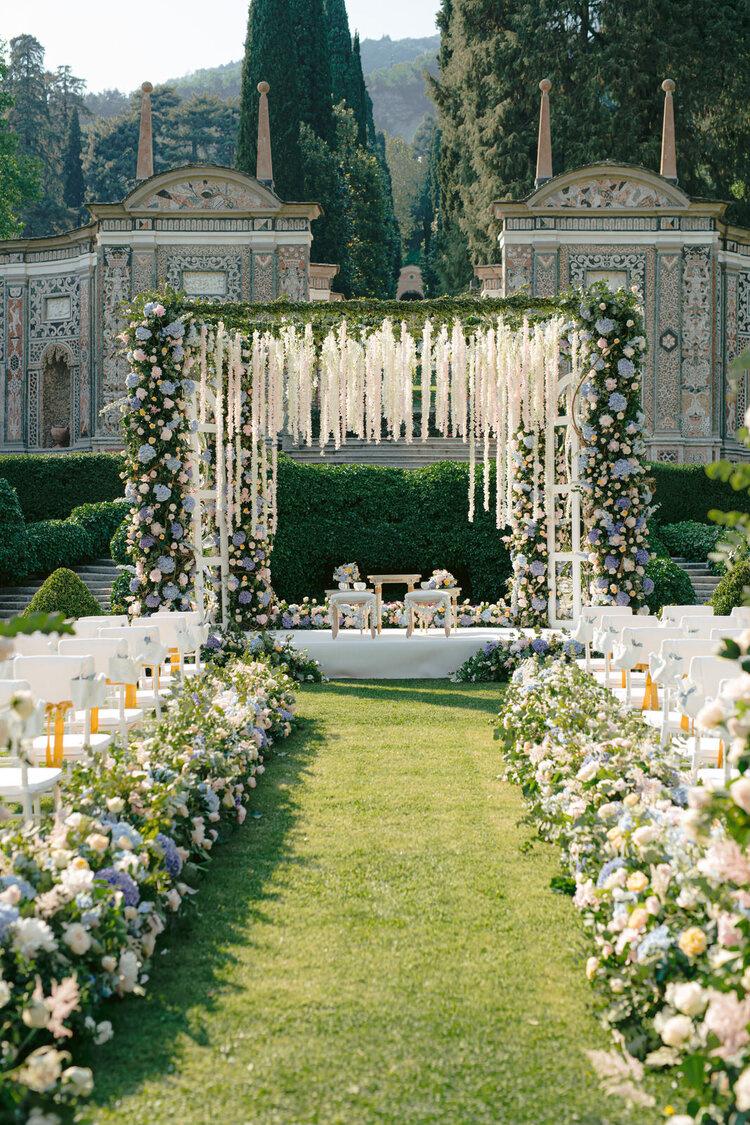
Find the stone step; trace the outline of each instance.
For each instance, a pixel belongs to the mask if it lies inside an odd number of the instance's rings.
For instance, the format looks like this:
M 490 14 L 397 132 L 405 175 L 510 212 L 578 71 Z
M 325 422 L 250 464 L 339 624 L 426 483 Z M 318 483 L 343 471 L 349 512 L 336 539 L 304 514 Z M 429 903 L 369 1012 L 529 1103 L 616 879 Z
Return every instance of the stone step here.
M 114 580 L 118 574 L 117 565 L 110 559 L 98 559 L 86 564 L 72 568 L 83 580 L 103 610 L 108 610 L 111 603 L 111 593 Z M 30 579 L 22 586 L 0 588 L 0 620 L 14 616 L 23 611 L 44 580 L 40 577 L 35 579 Z

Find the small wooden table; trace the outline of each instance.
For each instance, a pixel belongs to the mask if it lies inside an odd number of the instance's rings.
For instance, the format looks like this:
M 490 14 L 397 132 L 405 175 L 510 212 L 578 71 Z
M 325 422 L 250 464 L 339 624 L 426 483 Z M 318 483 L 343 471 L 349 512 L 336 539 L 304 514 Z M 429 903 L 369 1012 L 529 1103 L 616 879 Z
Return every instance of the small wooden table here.
M 395 584 L 400 585 L 406 584 L 409 592 L 414 591 L 416 583 L 420 581 L 422 574 L 372 574 L 367 576 L 369 581 L 374 585 L 376 600 L 376 612 L 378 633 L 382 633 L 382 591 L 383 585 Z
M 361 607 L 363 614 L 363 626 L 360 630 L 361 634 L 368 627 L 374 640 L 377 635 L 377 626 L 380 622 L 376 594 L 372 591 L 342 590 L 338 589 L 326 591 L 327 595 L 331 620 L 332 639 L 336 639 L 339 633 L 341 617 L 340 606 L 344 604 Z M 374 612 L 377 619 L 372 618 Z

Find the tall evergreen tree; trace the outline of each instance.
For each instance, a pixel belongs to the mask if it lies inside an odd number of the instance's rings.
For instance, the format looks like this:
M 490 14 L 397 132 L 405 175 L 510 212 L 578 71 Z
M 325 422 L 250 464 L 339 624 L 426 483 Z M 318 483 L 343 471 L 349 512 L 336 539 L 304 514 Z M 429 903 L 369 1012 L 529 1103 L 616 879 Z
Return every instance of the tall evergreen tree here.
M 257 86 L 260 81 L 267 81 L 271 88 L 269 99 L 272 148 L 276 190 L 281 197 L 294 200 L 303 198 L 303 177 L 299 130 L 300 118 L 300 91 L 296 66 L 290 64 L 290 50 L 295 40 L 296 30 L 292 21 L 289 0 L 251 0 L 243 64 L 237 163 L 240 169 L 254 175 L 256 170 L 257 148 L 257 131 L 259 96 Z
M 301 127 L 301 141 L 305 182 L 305 199 L 321 203 L 323 215 L 313 223 L 312 259 L 317 262 L 338 263 L 339 271 L 335 281 L 336 289 L 347 297 L 352 295 L 352 276 L 349 246 L 351 235 L 351 224 L 348 203 L 348 190 L 336 149 L 318 136 L 310 126 L 303 123 Z
M 331 91 L 332 85 L 331 67 L 325 13 L 325 0 L 290 0 L 290 9 L 295 30 L 294 43 L 296 47 L 300 120 L 312 128 L 318 136 L 329 142 L 334 140 L 334 126 Z
M 36 163 L 19 152 L 19 140 L 17 134 L 11 130 L 9 119 L 13 108 L 12 96 L 5 89 L 7 74 L 4 45 L 0 41 L 0 238 L 9 238 L 21 233 L 23 225 L 20 216 L 23 203 L 34 199 L 39 195 L 38 168 Z
M 324 0 L 328 48 L 330 61 L 332 102 L 335 106 L 344 100 L 353 110 L 356 103 L 356 86 L 354 78 L 352 42 L 345 0 Z
M 66 205 L 78 215 L 83 205 L 85 194 L 85 184 L 82 165 L 82 149 L 79 113 L 77 108 L 73 108 L 70 119 L 67 137 L 63 166 L 63 196 Z
M 387 297 L 392 295 L 394 279 L 393 266 L 393 251 L 389 236 L 389 209 L 385 180 L 377 157 L 359 144 L 357 123 L 351 110 L 339 104 L 335 110 L 337 125 L 337 152 L 341 174 L 346 188 L 346 207 L 349 226 L 348 258 L 351 266 L 351 287 L 353 295 L 362 296 Z

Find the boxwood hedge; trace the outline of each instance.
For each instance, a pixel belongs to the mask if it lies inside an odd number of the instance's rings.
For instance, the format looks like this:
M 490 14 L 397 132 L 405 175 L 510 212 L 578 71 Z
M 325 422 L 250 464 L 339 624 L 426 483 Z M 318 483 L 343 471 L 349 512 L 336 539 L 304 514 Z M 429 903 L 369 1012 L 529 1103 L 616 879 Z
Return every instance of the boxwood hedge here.
M 29 573 L 31 562 L 28 534 L 16 491 L 8 481 L 0 477 L 0 583 L 7 585 L 19 582 Z
M 27 522 L 66 518 L 76 506 L 93 502 L 118 499 L 123 496 L 124 486 L 120 476 L 123 466 L 123 459 L 120 453 L 96 453 L 42 454 L 14 454 L 0 455 L 0 478 L 5 478 L 16 489 L 22 512 Z

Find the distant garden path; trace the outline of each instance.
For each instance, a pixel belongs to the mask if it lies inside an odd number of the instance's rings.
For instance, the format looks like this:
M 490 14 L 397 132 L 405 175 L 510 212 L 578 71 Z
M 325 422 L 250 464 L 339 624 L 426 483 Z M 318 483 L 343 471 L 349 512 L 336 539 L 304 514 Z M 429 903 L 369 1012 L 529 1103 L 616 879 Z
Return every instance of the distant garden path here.
M 200 916 L 168 940 L 172 954 L 156 965 L 147 999 L 115 1006 L 116 1038 L 97 1052 L 97 1122 L 251 1125 L 426 1125 L 525 1125 L 621 1125 L 618 1106 L 600 1096 L 583 1049 L 610 1045 L 596 1024 L 581 964 L 583 946 L 572 904 L 549 890 L 553 853 L 539 844 L 524 853 L 519 794 L 497 779 L 501 759 L 488 726 L 500 700 L 497 686 L 380 682 L 360 685 L 336 683 L 301 690 L 301 707 L 308 729 L 280 748 L 258 790 L 259 819 L 249 822 L 222 851 L 199 897 Z

